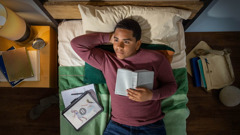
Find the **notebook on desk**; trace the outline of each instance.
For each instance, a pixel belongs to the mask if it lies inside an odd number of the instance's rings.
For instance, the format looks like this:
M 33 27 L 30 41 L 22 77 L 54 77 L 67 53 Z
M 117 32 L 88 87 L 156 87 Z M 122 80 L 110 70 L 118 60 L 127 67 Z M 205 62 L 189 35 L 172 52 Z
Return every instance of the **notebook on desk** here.
M 0 75 L 0 81 L 3 82 L 1 81 L 6 82 L 10 82 L 8 83 L 12 86 L 10 87 L 14 87 L 22 82 L 24 79 L 22 79 L 15 81 L 9 81 L 7 73 L 4 62 L 2 56 L 2 51 L 0 51 L 0 72 L 1 70 Z M 7 50 L 13 50 L 16 48 L 12 46 L 13 47 L 11 47 Z
M 28 52 L 29 56 L 33 71 L 34 76 L 29 78 L 24 79 L 23 81 L 40 81 L 40 51 L 38 50 L 29 50 Z M 8 80 L 4 76 L 2 72 L 0 72 L 0 82 L 7 82 Z M 1 50 L 0 52 L 0 56 L 2 54 Z M 4 67 L 5 69 L 5 66 Z
M 12 88 L 13 87 L 14 87 L 23 81 L 23 79 L 22 79 L 15 81 L 9 81 L 8 78 L 7 71 L 6 70 L 2 56 L 1 54 L 0 57 L 0 72 L 1 70 L 0 74 L 0 78 L 3 78 L 4 82 L 5 80 L 8 81 Z
M 9 81 L 15 81 L 26 78 L 32 77 L 34 76 L 32 68 L 29 57 L 27 51 L 25 47 L 21 47 L 23 48 L 18 48 L 16 49 L 3 52 L 2 55 L 5 66 L 7 73 Z

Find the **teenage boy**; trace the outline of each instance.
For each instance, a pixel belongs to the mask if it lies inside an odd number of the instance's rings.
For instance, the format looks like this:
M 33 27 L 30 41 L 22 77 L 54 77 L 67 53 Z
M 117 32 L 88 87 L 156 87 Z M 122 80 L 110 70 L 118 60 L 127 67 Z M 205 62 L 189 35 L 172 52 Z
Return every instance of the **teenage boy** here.
M 139 24 L 135 20 L 129 19 L 124 19 L 116 25 L 113 33 L 92 33 L 74 38 L 71 42 L 72 47 L 77 54 L 86 62 L 96 68 L 103 72 L 111 97 L 111 106 L 112 108 L 111 119 L 107 127 L 104 132 L 104 135 L 121 135 L 134 134 L 141 135 L 139 134 L 150 135 L 165 135 L 166 133 L 163 120 L 164 114 L 161 110 L 161 100 L 170 96 L 176 92 L 177 86 L 176 82 L 174 78 L 170 64 L 164 55 L 152 50 L 141 49 L 141 29 Z M 122 68 L 129 69 L 133 71 L 143 69 L 154 71 L 154 85 L 152 90 L 145 88 L 127 89 L 128 96 L 115 95 L 115 87 L 117 72 L 118 68 Z M 109 52 L 95 47 L 108 42 L 112 43 L 115 53 Z

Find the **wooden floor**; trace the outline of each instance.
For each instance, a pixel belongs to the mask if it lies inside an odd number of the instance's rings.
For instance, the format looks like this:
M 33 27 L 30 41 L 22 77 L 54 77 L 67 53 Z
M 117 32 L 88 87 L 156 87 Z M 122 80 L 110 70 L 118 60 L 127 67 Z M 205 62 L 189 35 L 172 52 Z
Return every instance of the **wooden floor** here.
M 29 111 L 30 111 L 32 107 L 36 106 L 39 102 L 40 99 L 54 94 L 59 90 L 55 89 L 43 89 L 35 88 L 37 89 L 23 88 L 0 88 L 0 135 L 58 135 L 60 134 L 59 125 L 59 108 L 57 104 L 56 104 L 52 106 L 42 114 L 40 118 L 36 120 L 31 120 L 29 117 Z
M 189 101 L 187 105 L 190 110 L 190 115 L 187 121 L 187 131 L 189 135 L 240 135 L 240 105 L 230 108 L 225 106 L 220 102 L 219 97 L 219 90 L 215 90 L 210 93 L 206 93 L 203 89 L 193 87 L 193 83 L 192 79 L 188 74 L 189 82 L 189 91 L 188 95 Z M 234 85 L 240 88 L 240 32 L 233 32 L 229 33 L 186 33 L 186 37 L 187 53 L 191 51 L 195 45 L 197 45 L 200 40 L 205 41 L 214 49 L 221 49 L 228 48 L 232 49 L 231 58 L 235 74 L 236 80 L 233 85 Z
M 54 105 L 44 112 L 40 118 L 36 120 L 31 120 L 28 116 L 30 109 L 38 104 L 40 99 L 53 94 L 57 93 L 58 89 L 47 89 L 13 88 L 0 88 L 0 135 L 60 135 L 59 122 L 59 110 L 58 105 Z M 190 115 L 187 121 L 187 131 L 188 135 L 240 135 L 240 105 L 230 108 L 223 105 L 218 98 L 219 90 L 215 90 L 210 93 L 206 93 L 203 89 L 199 88 L 194 88 L 192 82 L 192 78 L 188 75 L 189 81 L 189 91 L 188 95 L 189 101 L 187 105 L 190 110 Z M 240 88 L 240 32 L 230 32 L 228 33 L 186 33 L 186 38 L 187 52 L 190 52 L 193 47 L 201 40 L 205 41 L 214 49 L 232 48 L 232 52 L 231 56 L 235 74 L 236 80 L 234 85 Z

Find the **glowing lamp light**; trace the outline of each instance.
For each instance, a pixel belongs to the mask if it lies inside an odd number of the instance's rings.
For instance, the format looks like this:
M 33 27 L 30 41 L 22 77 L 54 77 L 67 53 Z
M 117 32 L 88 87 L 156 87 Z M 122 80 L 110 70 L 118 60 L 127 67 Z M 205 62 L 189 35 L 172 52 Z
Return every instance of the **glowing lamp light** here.
M 5 38 L 11 40 L 18 42 L 23 42 L 30 41 L 31 30 L 30 28 L 23 19 L 16 14 L 11 10 L 9 8 L 5 7 L 0 3 L 0 36 Z

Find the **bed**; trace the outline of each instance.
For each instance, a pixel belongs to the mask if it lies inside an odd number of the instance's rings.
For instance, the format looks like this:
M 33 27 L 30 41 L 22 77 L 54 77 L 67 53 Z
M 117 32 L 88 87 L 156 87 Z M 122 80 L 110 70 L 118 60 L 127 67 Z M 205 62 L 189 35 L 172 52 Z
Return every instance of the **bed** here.
M 61 91 L 81 86 L 92 83 L 94 83 L 100 104 L 104 107 L 104 111 L 80 130 L 81 131 L 76 131 L 61 114 L 60 116 L 60 129 L 61 135 L 74 135 L 81 134 L 98 135 L 102 134 L 110 118 L 111 112 L 111 100 L 105 83 L 96 79 L 102 75 L 91 66 L 90 72 L 86 67 L 88 66 L 72 49 L 70 45 L 70 41 L 77 36 L 92 32 L 112 32 L 115 24 L 120 20 L 127 17 L 133 18 L 139 22 L 143 32 L 141 41 L 144 43 L 151 44 L 163 44 L 173 48 L 175 52 L 172 58 L 171 66 L 178 85 L 177 93 L 167 98 L 162 101 L 162 110 L 165 114 L 164 120 L 166 128 L 167 135 L 186 135 L 186 120 L 190 113 L 186 105 L 188 101 L 187 95 L 188 89 L 188 82 L 187 78 L 185 45 L 183 20 L 192 19 L 196 16 L 196 14 L 202 7 L 204 3 L 195 0 L 193 1 L 171 2 L 167 1 L 155 2 L 138 2 L 134 1 L 130 2 L 126 1 L 122 2 L 62 2 L 50 1 L 43 4 L 54 19 L 64 19 L 58 26 L 58 38 L 59 76 L 59 95 L 60 99 L 59 103 L 60 111 L 60 115 L 65 107 L 61 96 Z M 94 74 L 94 77 L 89 75 Z

